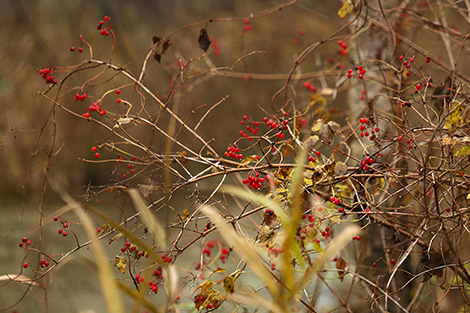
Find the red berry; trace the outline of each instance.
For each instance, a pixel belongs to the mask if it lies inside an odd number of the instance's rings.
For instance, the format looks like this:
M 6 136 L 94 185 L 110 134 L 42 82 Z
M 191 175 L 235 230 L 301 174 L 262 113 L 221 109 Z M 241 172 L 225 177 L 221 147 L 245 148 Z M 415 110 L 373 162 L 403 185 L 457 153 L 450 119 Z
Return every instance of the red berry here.
M 396 262 L 396 260 L 395 259 L 391 259 L 390 262 L 393 266 Z
M 92 152 L 96 152 L 97 150 L 98 149 L 94 146 L 91 148 Z
M 24 263 L 23 266 L 23 268 L 26 268 L 30 265 L 28 263 Z
M 63 229 L 59 229 L 58 232 L 58 234 L 62 234 L 63 233 Z
M 68 234 L 65 230 L 62 235 L 63 235 L 65 238 Z
M 108 21 L 111 19 L 107 16 L 106 15 L 103 19 L 103 21 Z
M 116 89 L 116 94 L 119 95 L 120 95 L 121 91 L 119 88 L 117 91 Z
M 373 264 L 372 262 L 372 266 L 375 267 L 378 265 L 374 262 Z
M 78 51 L 80 53 L 84 52 L 83 51 L 83 48 L 79 48 Z
M 72 52 L 76 50 L 76 48 L 75 47 L 71 47 L 70 50 Z
M 101 155 L 97 152 L 96 154 L 95 152 L 95 158 L 99 158 L 100 156 Z
M 58 221 L 58 217 L 56 215 L 53 219 L 54 221 Z

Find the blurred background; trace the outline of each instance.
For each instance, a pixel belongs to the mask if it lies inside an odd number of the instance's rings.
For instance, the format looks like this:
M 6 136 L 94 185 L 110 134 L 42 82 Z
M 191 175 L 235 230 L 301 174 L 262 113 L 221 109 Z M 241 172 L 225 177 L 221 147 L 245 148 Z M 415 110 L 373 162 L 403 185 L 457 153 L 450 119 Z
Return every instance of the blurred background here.
M 37 248 L 39 237 L 39 208 L 44 182 L 44 163 L 51 144 L 53 129 L 51 114 L 51 104 L 37 93 L 48 88 L 38 71 L 48 65 L 60 67 L 75 65 L 89 57 L 88 48 L 80 43 L 80 34 L 92 45 L 95 59 L 108 61 L 113 39 L 101 36 L 95 28 L 104 16 L 109 16 L 117 39 L 112 63 L 124 67 L 136 76 L 140 73 L 144 59 L 152 45 L 152 36 L 166 36 L 183 26 L 208 19 L 227 18 L 240 18 L 236 21 L 214 22 L 187 28 L 171 37 L 172 45 L 159 63 L 150 58 L 146 83 L 163 98 L 168 93 L 170 84 L 178 72 L 177 59 L 188 60 L 202 55 L 197 42 L 200 28 L 205 27 L 210 37 L 218 42 L 220 54 L 216 55 L 211 48 L 207 57 L 209 63 L 200 63 L 204 69 L 210 64 L 219 67 L 233 67 L 234 77 L 204 77 L 185 89 L 179 110 L 180 116 L 184 117 L 197 107 L 208 105 L 189 121 L 193 127 L 206 109 L 228 95 L 229 99 L 212 112 L 200 129 L 203 138 L 216 140 L 212 146 L 222 153 L 230 143 L 238 139 L 239 120 L 245 113 L 257 120 L 273 112 L 270 106 L 273 93 L 285 82 L 285 76 L 270 78 L 269 74 L 287 74 L 299 53 L 308 45 L 322 38 L 338 26 L 337 4 L 330 1 L 304 1 L 275 14 L 252 20 L 253 29 L 242 36 L 244 24 L 242 18 L 273 10 L 286 2 L 280 1 L 221 1 L 215 0 L 193 1 L 121 1 L 70 1 L 42 0 L 38 1 L 0 1 L 0 36 L 2 43 L 0 50 L 0 101 L 3 111 L 0 117 L 0 162 L 6 166 L 0 186 L 1 202 L 0 234 L 3 248 L 0 253 L 1 275 L 21 273 L 23 262 L 37 264 L 37 256 L 17 247 L 23 235 L 29 237 Z M 86 248 L 76 256 L 71 256 L 53 273 L 40 281 L 41 287 L 33 287 L 27 292 L 27 286 L 0 280 L 0 308 L 8 312 L 45 312 L 47 303 L 49 312 L 104 312 L 104 306 L 100 286 L 96 282 L 96 272 L 89 261 L 94 259 L 90 251 Z M 62 186 L 64 190 L 80 202 L 88 184 L 102 186 L 119 180 L 123 171 L 114 165 L 101 165 L 83 162 L 78 158 L 93 159 L 91 147 L 100 144 L 106 133 L 94 125 L 57 109 L 55 115 L 57 134 L 54 151 L 48 178 Z M 57 235 L 58 226 L 51 219 L 64 204 L 57 193 L 48 184 L 44 207 L 45 231 L 40 247 L 49 253 L 64 253 L 75 246 L 73 238 L 63 238 Z M 59 96 L 59 102 L 78 113 L 85 112 L 89 104 L 75 103 L 72 98 L 89 73 L 73 78 Z M 317 59 L 305 65 L 305 70 L 314 70 L 323 66 L 329 54 L 325 49 Z M 123 218 L 123 211 L 114 212 L 111 208 L 105 212 L 116 219 Z M 83 53 L 69 52 L 72 46 L 85 48 Z M 105 204 L 116 200 L 105 195 L 100 200 Z M 257 79 L 246 79 L 252 74 L 268 75 Z M 22 273 L 32 277 L 34 265 Z M 257 51 L 237 63 L 239 57 Z M 117 79 L 113 87 L 119 87 L 121 82 Z M 120 248 L 111 247 L 110 255 Z M 331 51 L 336 51 L 335 44 L 330 44 Z M 62 79 L 61 73 L 56 73 L 56 79 Z M 308 101 L 306 95 L 298 101 Z M 111 156 L 102 151 L 103 158 Z
M 340 1 L 311 0 L 301 1 L 278 12 L 250 20 L 251 31 L 244 31 L 244 18 L 276 10 L 284 1 L 243 0 L 233 1 L 208 0 L 192 1 L 179 0 L 169 1 L 120 0 L 100 1 L 60 1 L 56 0 L 20 1 L 0 1 L 0 36 L 2 43 L 0 50 L 0 101 L 3 111 L 0 117 L 0 162 L 6 166 L 0 186 L 1 200 L 0 239 L 4 248 L 0 252 L 1 274 L 23 272 L 33 277 L 32 269 L 22 270 L 23 262 L 37 263 L 37 256 L 17 247 L 24 235 L 37 244 L 39 236 L 39 204 L 43 193 L 45 160 L 51 145 L 55 119 L 57 133 L 54 144 L 54 152 L 47 178 L 80 202 L 90 186 L 102 191 L 106 186 L 120 181 L 126 170 L 124 164 L 83 162 L 94 159 L 93 146 L 103 145 L 110 135 L 98 126 L 58 109 L 51 115 L 52 104 L 38 94 L 48 88 L 38 71 L 48 65 L 62 67 L 75 65 L 89 58 L 89 49 L 78 40 L 81 35 L 93 48 L 93 59 L 109 61 L 113 38 L 101 36 L 96 29 L 99 21 L 108 15 L 117 38 L 112 60 L 115 65 L 123 67 L 138 78 L 144 61 L 153 44 L 152 36 L 170 37 L 172 44 L 159 63 L 150 57 L 145 74 L 145 84 L 163 100 L 167 98 L 172 85 L 179 74 L 179 61 L 186 62 L 192 59 L 192 70 L 184 73 L 195 76 L 181 87 L 169 103 L 171 108 L 193 128 L 208 109 L 228 95 L 227 100 L 215 108 L 197 131 L 220 154 L 239 137 L 240 121 L 245 114 L 255 121 L 273 113 L 272 97 L 284 84 L 294 61 L 306 47 L 328 36 L 346 22 L 337 18 Z M 106 311 L 92 261 L 92 253 L 87 248 L 69 258 L 53 273 L 40 281 L 41 287 L 33 287 L 27 294 L 25 285 L 0 280 L 0 309 L 10 312 L 99 312 Z M 296 74 L 305 74 L 305 80 L 291 82 L 295 90 L 294 103 L 297 108 L 307 107 L 311 99 L 308 91 L 301 87 L 303 81 L 311 81 L 318 89 L 335 92 L 335 101 L 328 102 L 327 114 L 338 122 L 361 111 L 349 103 L 365 104 L 359 100 L 362 87 L 358 84 L 334 90 L 337 78 L 344 75 L 345 69 L 355 66 L 353 61 L 357 56 L 347 57 L 339 54 L 337 41 L 332 41 L 321 46 L 297 69 Z M 73 101 L 73 97 L 85 80 L 90 78 L 90 72 L 74 74 L 57 96 L 61 104 L 77 114 L 85 112 L 92 101 L 101 97 L 106 91 L 130 82 L 121 76 L 111 76 L 93 86 L 85 103 Z M 65 204 L 58 193 L 46 184 L 44 239 L 40 248 L 51 254 L 67 252 L 75 246 L 74 238 L 57 236 L 58 226 L 51 220 Z M 107 215 L 119 220 L 132 214 L 125 202 L 103 192 L 95 201 Z M 166 138 L 150 132 L 135 134 L 157 153 L 165 151 Z M 138 176 L 128 182 L 130 187 L 142 184 L 163 184 L 163 172 L 156 170 L 154 174 Z M 201 28 L 206 28 L 213 43 L 217 42 L 219 50 L 212 46 L 203 59 L 197 40 Z M 431 35 L 429 42 L 411 32 L 409 36 L 438 55 L 445 55 L 443 45 L 435 46 Z M 131 88 L 122 88 L 122 98 L 134 102 L 133 112 L 138 112 L 140 99 Z M 107 110 L 116 114 L 125 113 L 115 102 L 118 96 L 108 95 Z M 105 146 L 100 152 L 103 159 L 116 158 L 118 154 Z M 189 196 L 182 191 L 179 210 L 190 206 L 192 202 Z M 190 148 L 201 149 L 199 144 L 182 132 L 181 137 Z M 356 99 L 347 101 L 347 89 L 352 86 L 359 90 Z M 203 74 L 212 67 L 222 68 L 225 76 Z M 160 106 L 146 98 L 148 111 L 155 115 Z M 168 115 L 161 115 L 163 128 L 170 128 Z M 459 27 L 459 17 L 453 16 L 450 27 Z M 83 47 L 84 53 L 70 52 L 72 46 Z M 179 29 L 184 26 L 210 19 L 214 21 Z M 313 74 L 322 71 L 328 72 L 328 76 L 320 77 Z M 109 251 L 112 256 L 120 247 L 112 246 Z M 201 189 L 210 192 L 214 187 L 202 185 Z M 375 30 L 375 40 L 384 34 Z M 365 44 L 371 38 L 358 36 Z M 56 80 L 65 77 L 59 70 Z M 279 109 L 279 102 L 273 101 L 274 108 Z M 444 77 L 445 73 L 438 72 L 435 77 Z M 47 94 L 52 97 L 56 95 L 54 91 Z M 241 148 L 249 148 L 244 142 Z M 222 21 L 216 19 L 235 19 Z

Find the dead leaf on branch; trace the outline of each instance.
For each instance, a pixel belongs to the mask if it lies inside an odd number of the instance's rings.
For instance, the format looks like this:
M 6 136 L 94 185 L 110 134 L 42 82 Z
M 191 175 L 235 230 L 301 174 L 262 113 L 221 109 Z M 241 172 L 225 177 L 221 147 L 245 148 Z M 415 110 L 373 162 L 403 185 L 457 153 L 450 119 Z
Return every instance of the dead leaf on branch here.
M 217 290 L 213 289 L 213 286 L 216 284 L 212 281 L 208 280 L 200 285 L 200 286 L 196 288 L 195 292 L 200 289 L 200 292 L 194 297 L 194 301 L 197 310 L 209 309 L 215 309 L 219 307 L 225 301 L 226 297 Z
M 202 28 L 199 35 L 198 40 L 199 47 L 205 52 L 207 52 L 208 48 L 210 47 L 211 41 L 205 28 Z
M 324 141 L 329 144 L 332 142 L 334 136 L 337 135 L 342 135 L 341 128 L 339 124 L 333 121 L 329 121 L 328 123 L 322 125 L 319 130 L 319 134 Z
M 450 112 L 446 119 L 445 126 L 444 124 L 444 129 L 448 130 L 450 135 L 453 135 L 457 129 L 458 128 L 463 125 L 463 119 L 461 115 L 465 107 L 464 106 L 460 101 L 455 100 L 450 110 Z
M 350 0 L 346 0 L 341 6 L 338 12 L 338 17 L 342 19 L 343 18 L 352 13 L 353 7 L 352 1 Z
M 339 257 L 336 262 L 336 266 L 340 280 L 343 281 L 345 274 L 345 272 L 344 271 L 347 265 L 346 261 L 341 257 Z
M 116 256 L 115 259 L 115 266 L 124 274 L 126 273 L 127 265 L 127 261 L 124 257 L 118 256 Z

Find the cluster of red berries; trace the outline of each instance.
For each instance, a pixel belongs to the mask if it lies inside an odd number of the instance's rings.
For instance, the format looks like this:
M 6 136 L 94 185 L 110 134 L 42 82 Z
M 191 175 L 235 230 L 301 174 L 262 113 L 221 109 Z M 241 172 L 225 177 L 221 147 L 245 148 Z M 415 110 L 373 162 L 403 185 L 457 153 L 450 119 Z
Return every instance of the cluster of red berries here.
M 76 47 L 74 46 L 73 45 L 70 49 L 71 53 L 72 52 L 76 51 Z M 82 47 L 80 47 L 79 49 L 78 47 L 78 52 L 81 53 L 84 51 Z
M 100 156 L 99 152 L 97 152 L 97 147 L 95 146 L 94 145 L 91 149 L 92 152 L 95 152 L 95 158 L 99 158 Z
M 215 247 L 215 241 L 208 241 L 206 244 L 206 248 L 204 248 L 202 252 L 208 256 L 206 257 L 210 257 L 211 255 L 211 249 Z
M 94 102 L 89 106 L 88 111 L 90 111 L 82 114 L 82 116 L 87 118 L 90 117 L 90 113 L 89 112 L 96 112 L 100 115 L 98 116 L 102 116 L 107 114 L 107 111 L 102 108 L 101 107 L 98 103 Z
M 408 100 L 401 103 L 402 107 L 411 107 L 411 102 Z
M 331 233 L 330 235 L 330 228 L 328 227 L 326 227 L 324 231 L 321 232 L 322 236 L 327 238 L 330 237 Z
M 306 33 L 303 30 L 299 30 L 297 34 L 299 35 L 295 37 L 294 36 L 293 43 L 296 44 L 300 43 L 301 39 L 301 37 Z
M 271 262 L 271 269 L 273 272 L 276 268 L 276 266 L 275 262 Z
M 255 135 L 259 132 L 258 131 L 259 122 L 255 121 L 256 122 L 248 121 L 247 115 L 244 115 L 243 118 L 240 123 L 242 124 L 240 125 L 246 125 L 246 129 L 248 132 L 249 133 L 245 133 L 242 129 L 239 133 L 240 136 L 245 138 L 248 137 L 248 138 L 251 142 L 252 138 L 250 135 L 251 134 Z
M 305 88 L 314 93 L 318 92 L 317 91 L 317 89 L 309 82 L 305 82 L 301 85 Z
M 53 68 L 50 66 L 48 66 L 43 69 L 39 70 L 39 74 L 40 74 L 42 78 L 46 80 L 46 83 L 56 84 L 56 81 L 53 75 Z
M 195 304 L 201 303 L 201 304 L 205 303 L 207 297 L 202 295 L 197 295 L 199 296 L 195 296 L 194 301 Z M 213 305 L 210 303 L 209 303 L 205 305 L 205 309 L 208 310 L 213 309 Z
M 105 16 L 99 23 L 97 27 L 97 30 L 100 30 L 100 34 L 104 36 L 109 36 L 110 34 L 111 27 L 110 24 L 110 18 L 107 16 Z
M 425 59 L 426 64 L 427 63 L 430 63 L 431 59 L 431 58 L 428 54 Z
M 150 291 L 155 292 L 153 293 L 157 294 L 159 290 L 158 288 L 158 285 L 152 281 L 150 282 L 149 283 L 149 287 Z
M 308 161 L 314 163 L 316 162 L 316 158 L 315 158 L 312 156 L 308 156 Z
M 372 158 L 368 156 L 363 160 L 361 162 L 359 168 L 361 170 L 369 170 L 369 165 L 373 164 L 374 162 L 373 158 Z
M 241 160 L 243 159 L 243 155 L 240 153 L 240 149 L 236 146 L 232 145 L 228 147 L 226 153 L 225 151 L 224 156 L 232 158 Z
M 58 234 L 64 236 L 65 238 L 68 234 L 67 229 L 69 228 L 69 224 L 68 223 L 65 219 L 61 218 L 60 223 L 61 223 L 61 227 L 58 231 Z M 57 216 L 53 218 L 54 221 L 58 221 L 59 220 L 59 216 L 58 218 Z
M 143 282 L 144 282 L 145 278 L 144 280 L 144 277 L 139 274 L 138 273 L 135 277 L 135 280 L 137 284 L 139 284 Z
M 302 219 L 306 219 L 307 218 L 310 223 L 313 223 L 315 221 L 315 217 L 310 213 L 306 214 L 305 213 L 302 215 Z
M 81 101 L 83 102 L 86 98 L 87 100 L 87 95 L 86 93 L 82 93 L 81 96 L 79 93 L 76 93 L 75 97 L 74 95 L 74 101 Z
M 342 200 L 333 196 L 331 196 L 329 200 L 331 200 L 329 201 L 336 205 L 340 205 L 342 204 Z
M 211 45 L 211 46 L 213 49 L 213 54 L 217 56 L 219 56 L 221 52 L 221 48 L 219 44 L 218 39 L 214 37 L 210 37 Z
M 253 27 L 250 23 L 250 21 L 246 19 L 246 20 L 243 21 L 244 25 L 242 35 L 243 37 L 245 33 L 252 30 L 253 28 Z
M 50 264 L 48 260 L 47 259 L 43 259 L 41 260 L 40 260 L 39 264 L 41 268 L 44 268 L 49 266 Z
M 263 122 L 267 124 L 266 125 L 272 129 L 277 128 L 278 128 L 279 131 L 276 134 L 276 135 L 281 141 L 284 137 L 284 134 L 282 133 L 283 131 L 288 129 L 288 123 L 289 123 L 288 119 L 284 119 L 287 115 L 286 111 L 281 114 L 283 115 L 283 119 L 279 122 L 279 124 L 271 119 L 269 119 L 266 117 L 263 118 Z M 274 146 L 273 149 L 275 149 Z
M 369 138 L 371 141 L 375 139 L 374 134 L 378 133 L 380 130 L 380 128 L 376 126 L 374 127 L 368 123 L 370 121 L 366 118 L 360 118 L 360 120 L 359 120 L 361 124 L 360 129 L 361 130 L 360 137 L 363 138 L 364 136 Z
M 358 65 L 360 66 L 356 67 L 355 73 L 357 73 L 357 78 L 362 79 L 364 78 L 364 76 L 367 72 L 367 71 L 362 65 Z M 348 78 L 351 78 L 354 71 L 351 67 L 348 71 L 348 75 L 347 73 Z
M 222 253 L 220 257 L 221 260 L 224 264 L 230 252 L 230 250 L 228 248 L 224 247 L 223 249 L 222 247 L 221 253 Z
M 259 171 L 258 173 L 257 171 L 253 174 L 255 175 L 250 175 L 246 178 L 242 180 L 243 185 L 244 184 L 247 184 L 249 188 L 251 188 L 255 190 L 260 190 L 265 180 L 264 178 L 260 177 Z
M 148 283 L 150 291 L 155 293 L 156 295 L 158 292 L 158 285 L 160 281 L 164 279 L 163 271 L 162 267 L 159 266 L 154 270 L 153 275 L 155 278 L 156 276 L 156 283 L 155 281 L 151 281 Z M 140 280 L 143 281 L 143 279 Z M 137 274 L 136 277 L 137 279 Z
M 362 65 L 359 65 L 355 70 L 356 74 L 357 72 L 357 76 L 359 79 L 363 79 L 367 71 L 366 70 Z M 347 77 L 350 78 L 351 78 L 353 73 L 353 69 L 348 69 L 347 73 Z
M 399 56 L 399 60 L 402 61 L 402 65 L 406 68 L 407 71 L 405 73 L 406 76 L 410 76 L 411 74 L 411 72 L 409 71 L 411 68 L 411 64 L 415 62 L 415 61 L 414 57 L 410 57 L 407 61 L 404 56 Z
M 413 145 L 410 143 L 412 143 L 410 139 L 409 139 L 405 142 L 408 144 L 408 148 L 411 149 L 413 148 Z M 403 139 L 403 137 L 402 136 L 398 136 L 397 139 L 397 141 L 401 142 Z
M 352 240 L 355 240 L 360 241 L 361 237 L 360 239 L 360 236 L 354 236 L 353 235 Z
M 271 257 L 277 257 L 282 253 L 284 252 L 284 248 L 280 248 L 273 246 L 269 247 L 268 248 L 268 255 Z M 266 245 L 267 246 L 269 246 L 268 242 Z
M 161 257 L 162 261 L 167 263 L 170 264 L 173 260 L 172 256 L 167 256 L 164 254 L 162 254 Z
M 348 45 L 344 42 L 340 40 L 338 42 L 339 50 L 339 54 L 343 56 L 348 54 Z
M 137 248 L 134 244 L 133 246 L 130 242 L 125 242 L 124 246 L 121 248 L 121 252 L 126 252 L 124 251 L 129 250 L 130 252 L 134 252 L 138 249 Z
M 133 169 L 133 165 L 132 164 L 128 164 L 127 167 L 129 169 L 129 173 L 132 175 L 135 174 L 135 170 Z
M 415 94 L 419 92 L 421 90 L 422 86 L 419 82 L 418 84 L 415 85 L 415 89 L 414 92 Z
M 77 50 L 75 46 L 71 46 L 73 47 L 70 47 L 70 52 L 73 52 Z M 82 43 L 84 40 L 84 38 L 82 34 L 80 37 L 80 45 L 82 45 Z M 81 53 L 84 51 L 82 47 L 81 46 L 78 48 L 78 52 Z
M 21 242 L 19 243 L 19 247 L 24 247 L 24 244 L 28 245 L 27 246 L 31 245 L 32 242 L 27 237 L 23 237 Z

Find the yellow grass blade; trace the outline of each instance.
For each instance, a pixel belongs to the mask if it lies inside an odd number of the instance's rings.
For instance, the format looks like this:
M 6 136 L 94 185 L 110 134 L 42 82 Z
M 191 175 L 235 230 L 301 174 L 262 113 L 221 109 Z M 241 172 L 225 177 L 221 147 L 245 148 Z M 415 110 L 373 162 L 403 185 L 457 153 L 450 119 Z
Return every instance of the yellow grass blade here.
M 164 229 L 152 213 L 148 208 L 143 199 L 143 198 L 137 189 L 131 189 L 128 191 L 133 201 L 135 208 L 141 215 L 142 220 L 145 225 L 154 239 L 160 246 L 163 250 L 167 250 L 167 244 L 166 233 Z
M 92 246 L 97 264 L 99 277 L 101 282 L 101 286 L 108 310 L 108 312 L 117 313 L 123 313 L 123 307 L 121 298 L 110 263 L 109 258 L 106 254 L 102 245 L 97 237 L 96 228 L 90 218 L 78 205 L 76 208 L 76 212 L 82 222 L 88 237 L 94 242 Z
M 352 241 L 352 237 L 360 233 L 360 227 L 353 225 L 347 227 L 339 234 L 335 238 L 314 261 L 307 269 L 303 277 L 296 285 L 294 290 L 292 290 L 294 294 L 298 294 L 305 286 L 309 284 L 314 275 L 323 267 L 326 262 L 331 261 L 338 252 L 345 248 L 348 243 Z
M 216 226 L 220 234 L 240 255 L 246 258 L 248 264 L 256 273 L 268 288 L 274 298 L 279 294 L 279 288 L 274 277 L 267 267 L 264 265 L 264 261 L 257 252 L 258 247 L 246 241 L 243 237 L 236 233 L 233 227 L 227 223 L 217 211 L 207 206 L 200 208 L 204 214 L 209 217 Z

